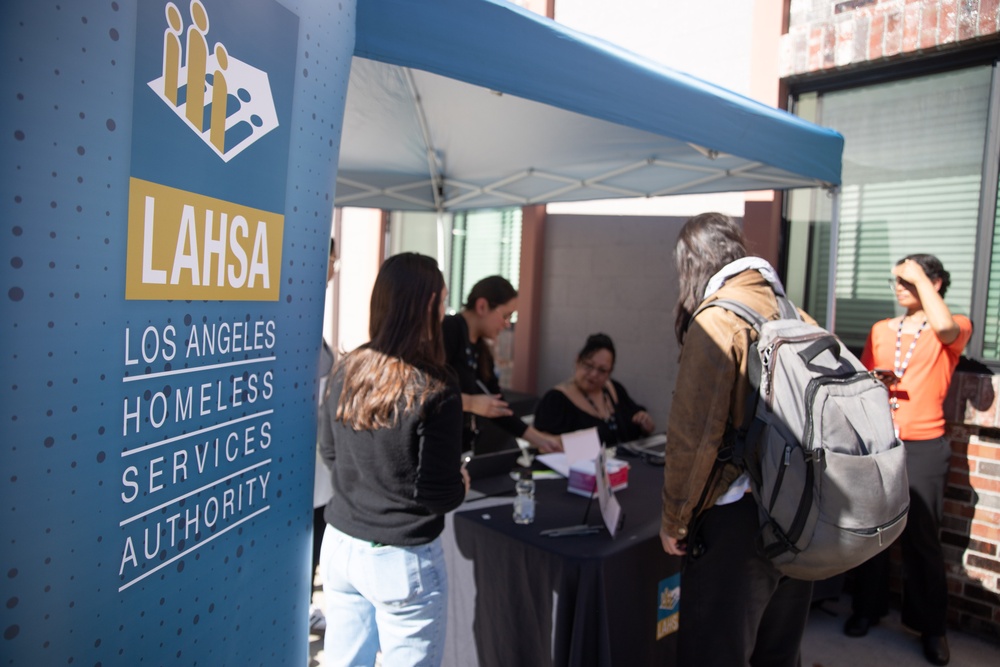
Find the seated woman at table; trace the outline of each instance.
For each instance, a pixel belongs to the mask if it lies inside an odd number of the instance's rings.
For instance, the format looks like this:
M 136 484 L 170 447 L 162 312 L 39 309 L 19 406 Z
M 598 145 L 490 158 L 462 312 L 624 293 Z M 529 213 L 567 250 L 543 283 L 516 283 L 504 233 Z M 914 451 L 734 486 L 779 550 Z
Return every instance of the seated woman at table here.
M 651 433 L 655 426 L 653 420 L 644 407 L 636 403 L 621 384 L 611 378 L 616 356 L 614 344 L 610 337 L 602 333 L 590 335 L 577 357 L 573 377 L 557 385 L 543 396 L 535 410 L 534 425 L 542 431 L 561 434 L 593 427 L 597 427 L 602 442 L 611 446 L 640 438 Z
M 510 326 L 510 320 L 517 307 L 517 292 L 504 277 L 497 275 L 484 278 L 474 285 L 463 308 L 459 313 L 445 317 L 442 326 L 447 363 L 457 374 L 461 391 L 465 423 L 463 438 L 465 451 L 472 450 L 477 431 L 476 419 L 489 419 L 512 436 L 522 438 L 542 452 L 561 451 L 561 444 L 558 439 L 529 425 L 514 415 L 502 394 L 488 341 L 495 341 L 501 331 Z

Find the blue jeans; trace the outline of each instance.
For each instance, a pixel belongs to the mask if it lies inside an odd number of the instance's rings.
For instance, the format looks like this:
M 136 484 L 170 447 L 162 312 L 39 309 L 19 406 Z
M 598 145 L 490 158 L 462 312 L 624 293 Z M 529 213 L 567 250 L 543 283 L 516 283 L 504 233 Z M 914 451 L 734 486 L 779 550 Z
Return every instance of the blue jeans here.
M 380 649 L 382 653 L 381 663 L 387 667 L 422 666 L 437 667 L 442 660 L 447 618 L 447 574 L 440 537 L 427 544 L 413 547 L 374 546 L 369 542 L 350 537 L 327 524 L 321 549 L 320 566 L 327 626 L 324 639 L 325 667 L 372 666 Z

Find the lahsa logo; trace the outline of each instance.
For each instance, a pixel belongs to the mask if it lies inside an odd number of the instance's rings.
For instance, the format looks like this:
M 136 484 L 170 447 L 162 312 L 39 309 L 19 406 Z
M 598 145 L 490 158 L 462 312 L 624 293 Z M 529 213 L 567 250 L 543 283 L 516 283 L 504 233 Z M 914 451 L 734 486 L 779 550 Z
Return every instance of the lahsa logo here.
M 148 82 L 151 89 L 212 149 L 227 162 L 279 125 L 267 73 L 231 56 L 224 45 L 217 42 L 210 54 L 208 46 L 209 18 L 203 3 L 198 0 L 192 0 L 190 7 L 190 23 L 185 31 L 181 12 L 172 1 L 165 6 L 167 28 L 164 32 L 163 43 L 162 76 Z

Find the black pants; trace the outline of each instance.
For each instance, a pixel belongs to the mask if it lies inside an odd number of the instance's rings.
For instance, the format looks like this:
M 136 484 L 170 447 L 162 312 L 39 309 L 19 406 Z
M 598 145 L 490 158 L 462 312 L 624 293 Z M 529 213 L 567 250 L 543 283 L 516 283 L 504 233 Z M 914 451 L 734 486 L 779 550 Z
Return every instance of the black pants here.
M 905 441 L 907 474 L 909 479 L 910 503 L 906 527 L 898 539 L 901 547 L 904 569 L 902 605 L 902 623 L 921 634 L 940 636 L 946 632 L 947 587 L 943 553 L 939 537 L 944 491 L 951 452 L 949 441 L 942 437 L 926 441 Z M 854 613 L 877 619 L 887 614 L 889 606 L 889 552 L 885 550 L 854 570 L 852 609 Z
M 807 620 L 813 583 L 784 578 L 756 548 L 758 524 L 757 508 L 751 496 L 747 495 L 737 503 L 712 507 L 703 513 L 694 540 L 703 547 L 698 558 L 685 557 L 681 578 L 678 650 L 678 667 L 797 667 L 800 663 L 800 644 Z M 689 554 L 694 544 L 688 544 Z
M 315 577 L 320 560 L 320 554 L 323 536 L 327 525 L 324 516 L 325 506 L 314 508 L 313 521 L 312 566 L 312 576 Z M 314 581 L 311 578 L 310 587 Z

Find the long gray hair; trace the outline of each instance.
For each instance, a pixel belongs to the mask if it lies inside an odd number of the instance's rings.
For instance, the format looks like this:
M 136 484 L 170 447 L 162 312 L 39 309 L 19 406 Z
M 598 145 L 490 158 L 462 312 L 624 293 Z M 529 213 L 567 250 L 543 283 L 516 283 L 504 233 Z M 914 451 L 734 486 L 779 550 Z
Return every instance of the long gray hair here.
M 693 314 L 704 298 L 704 291 L 711 277 L 726 265 L 747 255 L 746 239 L 740 227 L 728 215 L 713 213 L 704 213 L 689 219 L 681 230 L 674 253 L 679 276 L 679 296 L 675 311 L 675 333 L 678 343 L 682 345 Z

